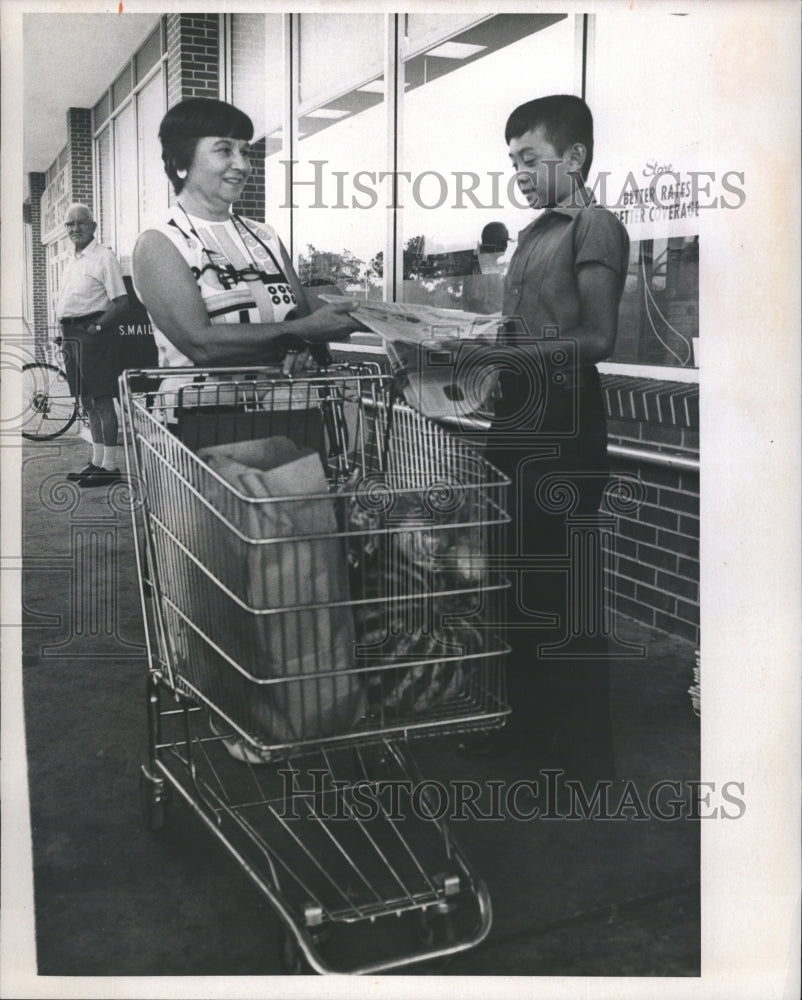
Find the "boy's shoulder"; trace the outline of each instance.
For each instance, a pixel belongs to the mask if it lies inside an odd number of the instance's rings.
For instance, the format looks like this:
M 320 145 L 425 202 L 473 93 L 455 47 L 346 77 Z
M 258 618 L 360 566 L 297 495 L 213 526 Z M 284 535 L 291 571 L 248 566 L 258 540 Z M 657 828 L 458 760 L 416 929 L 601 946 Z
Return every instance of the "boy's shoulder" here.
M 630 245 L 629 234 L 620 219 L 608 209 L 594 203 L 578 210 L 573 221 L 572 248 L 574 265 L 597 262 L 602 263 L 620 273 L 625 271 L 629 257 Z
M 588 223 L 597 222 L 601 224 L 614 224 L 624 227 L 617 215 L 605 206 L 593 201 L 588 204 L 583 206 L 579 206 L 576 211 L 577 217 Z
M 616 214 L 607 208 L 597 203 L 593 202 L 588 205 L 578 208 L 575 215 L 574 224 L 578 231 L 586 233 L 590 232 L 599 233 L 617 234 L 621 239 L 629 240 L 627 229 Z

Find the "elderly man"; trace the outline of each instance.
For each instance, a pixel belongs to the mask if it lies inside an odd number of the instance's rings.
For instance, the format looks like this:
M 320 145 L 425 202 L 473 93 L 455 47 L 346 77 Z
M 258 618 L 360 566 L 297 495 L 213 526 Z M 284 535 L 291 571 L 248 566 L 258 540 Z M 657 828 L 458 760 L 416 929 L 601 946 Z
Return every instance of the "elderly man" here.
M 88 464 L 80 471 L 69 473 L 66 478 L 85 488 L 109 485 L 121 479 L 117 442 L 118 424 L 114 401 L 119 373 L 116 323 L 127 308 L 128 300 L 119 261 L 111 250 L 98 244 L 94 237 L 96 226 L 91 210 L 85 205 L 77 203 L 67 209 L 64 226 L 76 250 L 63 271 L 56 308 L 62 328 L 66 372 L 71 392 L 80 399 L 88 415 L 92 444 L 92 455 Z

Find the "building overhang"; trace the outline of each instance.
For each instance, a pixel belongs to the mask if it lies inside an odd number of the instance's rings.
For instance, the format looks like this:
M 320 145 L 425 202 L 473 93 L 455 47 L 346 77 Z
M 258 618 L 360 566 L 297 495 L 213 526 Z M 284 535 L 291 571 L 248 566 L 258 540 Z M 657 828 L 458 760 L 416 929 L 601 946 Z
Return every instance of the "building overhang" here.
M 23 168 L 26 180 L 24 193 L 27 197 L 27 177 L 29 173 L 46 171 L 66 142 L 66 113 L 69 107 L 93 107 L 104 89 L 159 19 L 157 14 L 26 13 L 23 17 Z

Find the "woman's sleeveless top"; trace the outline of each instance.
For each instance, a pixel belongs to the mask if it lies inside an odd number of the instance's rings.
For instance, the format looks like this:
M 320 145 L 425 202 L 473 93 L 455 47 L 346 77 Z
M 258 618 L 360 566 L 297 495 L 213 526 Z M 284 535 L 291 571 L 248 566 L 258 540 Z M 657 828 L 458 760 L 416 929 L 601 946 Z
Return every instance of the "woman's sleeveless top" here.
M 279 239 L 271 226 L 233 215 L 223 222 L 204 220 L 187 213 L 176 203 L 163 222 L 150 227 L 166 236 L 177 249 L 195 276 L 211 323 L 274 323 L 290 318 L 297 302 L 284 270 Z M 194 367 L 194 362 L 181 352 L 151 319 L 160 367 Z

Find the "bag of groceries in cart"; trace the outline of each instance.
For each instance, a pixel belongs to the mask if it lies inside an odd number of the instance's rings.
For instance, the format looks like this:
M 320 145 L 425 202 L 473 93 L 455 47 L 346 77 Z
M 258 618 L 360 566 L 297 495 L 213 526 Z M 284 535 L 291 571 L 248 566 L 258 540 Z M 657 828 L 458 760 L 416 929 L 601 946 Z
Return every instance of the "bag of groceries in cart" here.
M 232 623 L 219 622 L 219 635 L 236 629 L 238 647 L 247 650 L 247 669 L 257 680 L 251 686 L 241 722 L 272 743 L 290 743 L 346 732 L 364 712 L 364 693 L 357 674 L 343 671 L 353 663 L 354 631 L 348 600 L 347 563 L 321 459 L 316 449 L 300 447 L 285 436 L 210 446 L 197 453 L 221 479 L 220 492 L 229 487 L 242 496 L 236 531 L 228 542 L 241 550 L 241 583 L 246 605 Z M 212 505 L 219 498 L 206 494 Z

